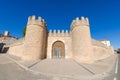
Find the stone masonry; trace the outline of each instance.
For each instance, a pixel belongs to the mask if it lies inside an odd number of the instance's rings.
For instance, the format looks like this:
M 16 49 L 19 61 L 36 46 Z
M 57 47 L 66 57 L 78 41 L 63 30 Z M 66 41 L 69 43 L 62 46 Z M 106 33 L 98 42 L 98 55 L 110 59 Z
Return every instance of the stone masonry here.
M 50 30 L 49 32 L 47 31 L 46 22 L 40 17 L 39 16 L 37 20 L 35 16 L 30 16 L 28 19 L 27 28 L 25 37 L 22 41 L 22 44 L 10 47 L 8 53 L 13 55 L 17 55 L 20 54 L 19 57 L 21 57 L 22 60 L 28 61 L 32 61 L 42 59 L 40 60 L 48 58 L 51 59 L 57 58 L 58 59 L 66 59 L 70 58 L 80 63 L 85 63 L 90 64 L 97 60 L 103 59 L 106 58 L 111 55 L 114 54 L 114 51 L 108 40 L 107 41 L 100 41 L 94 40 L 91 38 L 89 22 L 88 18 L 81 17 L 81 19 L 77 17 L 76 19 L 72 21 L 70 28 L 70 31 L 66 30 L 67 31 L 61 30 L 63 31 L 57 30 L 53 30 L 55 31 Z M 20 52 L 15 51 L 14 49 L 18 50 L 15 48 L 19 48 Z M 17 54 L 14 53 L 17 52 Z M 21 47 L 18 47 L 19 46 Z

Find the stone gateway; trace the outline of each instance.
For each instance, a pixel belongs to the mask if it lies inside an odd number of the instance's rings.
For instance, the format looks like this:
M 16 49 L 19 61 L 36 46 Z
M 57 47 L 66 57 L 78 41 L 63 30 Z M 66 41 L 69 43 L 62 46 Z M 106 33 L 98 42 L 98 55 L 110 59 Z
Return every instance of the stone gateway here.
M 68 30 L 64 31 L 65 30 L 59 31 L 61 30 L 50 30 L 49 32 L 47 31 L 46 22 L 40 17 L 39 16 L 37 20 L 35 16 L 29 16 L 27 26 L 25 38 L 19 40 L 15 43 L 10 45 L 10 47 L 8 53 L 16 56 L 21 57 L 22 60 L 29 61 L 33 61 L 41 59 L 41 60 L 44 59 L 48 58 L 49 59 L 73 59 L 78 62 L 81 63 L 85 63 L 90 64 L 97 60 L 103 59 L 109 57 L 109 56 L 114 54 L 114 51 L 111 45 L 109 40 L 104 40 L 100 41 L 92 39 L 90 33 L 90 27 L 88 18 L 81 17 L 81 19 L 78 18 L 78 17 L 74 20 L 72 22 L 70 27 L 70 31 L 68 33 Z

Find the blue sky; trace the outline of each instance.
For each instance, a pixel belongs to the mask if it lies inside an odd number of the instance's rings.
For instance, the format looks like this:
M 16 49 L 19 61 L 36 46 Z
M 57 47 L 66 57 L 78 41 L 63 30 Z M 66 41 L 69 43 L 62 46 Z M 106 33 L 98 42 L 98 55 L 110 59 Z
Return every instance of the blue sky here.
M 58 29 L 62 30 L 62 29 L 66 30 L 66 29 L 70 30 L 70 25 L 73 19 L 74 19 L 77 17 L 82 17 L 80 16 L 88 17 L 90 22 L 91 34 L 92 38 L 99 40 L 102 40 L 107 39 L 111 41 L 111 43 L 116 50 L 119 46 L 120 48 L 120 10 L 120 0 L 0 0 L 0 33 L 4 33 L 5 30 L 11 31 L 10 32 L 12 36 L 20 37 L 18 38 L 22 37 L 22 31 L 23 29 L 26 25 L 28 16 L 34 15 L 38 16 L 42 16 L 42 18 L 44 18 L 47 23 L 48 27 L 48 31 L 50 29 Z

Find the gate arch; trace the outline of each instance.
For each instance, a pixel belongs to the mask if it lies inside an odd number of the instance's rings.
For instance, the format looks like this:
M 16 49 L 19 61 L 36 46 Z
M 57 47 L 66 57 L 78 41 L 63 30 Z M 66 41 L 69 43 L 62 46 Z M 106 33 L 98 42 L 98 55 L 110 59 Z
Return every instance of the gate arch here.
M 61 41 L 57 41 L 53 43 L 52 46 L 52 58 L 64 58 L 65 56 L 65 44 Z

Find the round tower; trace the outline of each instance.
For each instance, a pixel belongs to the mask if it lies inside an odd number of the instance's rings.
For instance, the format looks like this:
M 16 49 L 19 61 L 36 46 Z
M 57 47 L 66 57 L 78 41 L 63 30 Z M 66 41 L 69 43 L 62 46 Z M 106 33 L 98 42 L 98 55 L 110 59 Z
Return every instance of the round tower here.
M 45 58 L 46 53 L 45 48 L 47 44 L 47 40 L 45 39 L 47 39 L 47 35 L 46 24 L 44 20 L 40 17 L 39 16 L 37 20 L 35 16 L 31 16 L 28 18 L 28 22 L 27 25 L 25 38 L 24 42 L 24 46 L 23 55 L 22 59 L 25 60 L 29 61 L 41 59 Z
M 88 18 L 81 17 L 81 20 L 78 18 L 77 17 L 75 21 L 74 19 L 71 25 L 71 29 L 72 43 L 72 50 L 73 58 L 77 61 L 81 63 L 88 63 L 88 64 L 93 62 L 94 61 L 93 58 L 93 51 L 91 39 L 90 32 L 90 30 Z

